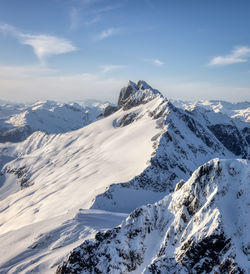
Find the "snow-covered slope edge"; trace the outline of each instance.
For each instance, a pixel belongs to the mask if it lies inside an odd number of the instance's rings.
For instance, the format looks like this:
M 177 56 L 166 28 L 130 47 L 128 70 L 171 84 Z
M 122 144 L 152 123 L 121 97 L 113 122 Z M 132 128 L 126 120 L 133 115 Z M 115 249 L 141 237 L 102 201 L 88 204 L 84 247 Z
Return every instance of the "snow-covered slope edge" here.
M 203 165 L 197 169 L 186 183 L 182 181 L 178 183 L 174 192 L 155 204 L 150 204 L 136 209 L 121 225 L 103 233 L 97 233 L 94 240 L 86 241 L 71 252 L 67 260 L 58 267 L 57 274 L 72 273 L 178 273 L 249 273 L 250 269 L 249 263 L 250 257 L 250 209 L 250 168 L 248 160 L 221 160 L 217 158 Z

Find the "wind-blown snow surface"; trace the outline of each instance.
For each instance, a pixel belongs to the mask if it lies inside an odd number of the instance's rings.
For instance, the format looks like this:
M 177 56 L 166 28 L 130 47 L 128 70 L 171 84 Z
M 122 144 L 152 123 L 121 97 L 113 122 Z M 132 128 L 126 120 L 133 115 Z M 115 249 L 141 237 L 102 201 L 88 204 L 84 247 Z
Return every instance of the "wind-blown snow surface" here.
M 250 226 L 250 169 L 247 160 L 226 160 L 214 159 L 197 169 L 186 183 L 182 181 L 178 184 L 174 192 L 155 204 L 141 207 L 132 212 L 121 225 L 103 233 L 97 233 L 94 240 L 88 240 L 72 251 L 67 260 L 58 267 L 57 273 L 134 273 L 250 273 L 250 236 L 249 232 Z
M 40 132 L 33 133 L 24 142 L 0 144 L 1 169 L 0 184 L 0 238 L 0 248 L 10 246 L 10 236 L 14 238 L 11 249 L 0 258 L 0 266 L 4 267 L 4 272 L 22 271 L 51 272 L 69 250 L 79 244 L 79 240 L 94 235 L 90 232 L 95 223 L 89 224 L 84 237 L 80 237 L 79 225 L 72 221 L 81 209 L 92 209 L 89 213 L 101 210 L 129 213 L 140 205 L 155 202 L 174 190 L 175 184 L 181 179 L 187 180 L 196 168 L 214 157 L 227 158 L 249 158 L 250 131 L 249 124 L 244 122 L 238 123 L 224 114 L 200 111 L 187 111 L 177 108 L 161 95 L 159 91 L 153 89 L 142 80 L 136 84 L 131 82 L 123 88 L 119 98 L 118 111 L 81 129 L 61 134 L 48 134 Z M 40 238 L 46 242 L 43 249 L 27 249 L 28 245 L 33 247 Z M 62 248 L 54 242 L 62 242 L 66 235 L 72 235 L 72 239 Z M 104 213 L 121 218 L 125 215 L 110 213 Z M 59 248 L 57 252 L 51 252 L 55 244 Z M 63 227 L 65 223 L 70 223 L 65 232 Z M 25 231 L 33 231 L 24 236 Z M 60 235 L 57 239 L 56 230 Z M 70 234 L 71 229 L 76 234 Z M 21 237 L 14 237 L 15 233 Z M 21 258 L 25 258 L 23 264 Z
M 57 266 L 62 260 L 75 246 L 80 244 L 84 240 L 93 238 L 96 233 L 118 225 L 127 215 L 123 214 L 94 210 L 88 210 L 80 209 L 76 214 L 69 210 L 65 215 L 54 217 L 19 228 L 0 235 L 0 273 L 54 273 Z

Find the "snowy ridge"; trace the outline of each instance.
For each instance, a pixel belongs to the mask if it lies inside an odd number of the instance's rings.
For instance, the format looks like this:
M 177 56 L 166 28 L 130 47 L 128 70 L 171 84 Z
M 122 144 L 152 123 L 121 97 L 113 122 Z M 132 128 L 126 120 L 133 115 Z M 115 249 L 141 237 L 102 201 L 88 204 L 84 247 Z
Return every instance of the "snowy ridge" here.
M 217 113 L 222 113 L 232 118 L 237 118 L 246 122 L 250 122 L 250 102 L 245 101 L 247 102 L 232 103 L 224 101 L 214 100 L 208 101 L 204 100 L 198 101 L 187 101 L 175 100 L 171 100 L 172 103 L 176 106 L 191 111 L 198 107 L 202 107 L 203 109 L 210 110 Z
M 250 225 L 249 219 L 250 191 L 249 185 L 250 179 L 250 170 L 248 160 L 225 160 L 215 159 L 198 168 L 186 183 L 182 181 L 177 184 L 175 191 L 156 204 L 144 206 L 137 209 L 119 226 L 105 232 L 96 233 L 95 240 L 88 240 L 71 252 L 67 260 L 58 267 L 57 273 L 124 273 L 128 272 L 135 273 L 234 273 L 249 273 L 250 245 L 249 233 Z

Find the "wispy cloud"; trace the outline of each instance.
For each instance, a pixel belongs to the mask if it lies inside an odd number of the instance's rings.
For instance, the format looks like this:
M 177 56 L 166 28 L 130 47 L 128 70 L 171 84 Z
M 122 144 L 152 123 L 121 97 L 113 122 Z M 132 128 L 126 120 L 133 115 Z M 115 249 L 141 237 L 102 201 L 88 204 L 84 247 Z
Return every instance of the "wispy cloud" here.
M 0 32 L 1 32 L 6 35 L 19 36 L 22 34 L 21 32 L 16 29 L 16 28 L 8 24 L 0 24 Z
M 229 65 L 238 63 L 242 63 L 247 62 L 250 56 L 250 47 L 244 46 L 239 46 L 232 50 L 233 51 L 229 54 L 224 56 L 217 56 L 212 59 L 209 63 L 208 65 L 211 66 L 216 66 Z
M 100 67 L 102 71 L 102 73 L 108 73 L 108 72 L 117 70 L 122 69 L 127 67 L 123 65 L 102 65 L 104 66 L 100 66 Z
M 76 48 L 70 41 L 60 38 L 54 36 L 46 35 L 24 35 L 22 42 L 24 44 L 32 46 L 35 53 L 41 62 L 43 62 L 46 57 L 53 55 L 57 55 L 74 51 L 76 50 Z
M 116 4 L 114 5 L 109 5 L 95 10 L 94 12 L 98 14 L 99 14 L 111 11 L 119 8 L 123 6 L 120 4 Z
M 165 63 L 162 61 L 158 59 L 149 59 L 145 58 L 141 60 L 143 60 L 143 61 L 152 65 L 157 66 L 159 67 L 164 65 Z
M 95 24 L 99 22 L 100 20 L 101 22 L 101 16 L 97 15 L 96 16 L 91 19 L 90 18 L 87 22 L 86 20 L 84 24 L 87 26 Z
M 58 37 L 50 35 L 42 34 L 36 35 L 25 33 L 20 31 L 14 27 L 6 24 L 2 25 L 0 25 L 0 31 L 6 34 L 11 35 L 17 38 L 21 44 L 28 45 L 32 47 L 34 52 L 42 64 L 45 61 L 46 57 L 53 55 L 57 55 L 74 51 L 76 50 L 76 47 L 69 41 L 65 39 Z
M 98 14 L 87 15 L 83 12 L 81 8 L 72 7 L 69 12 L 70 26 L 70 30 L 73 31 L 74 31 L 78 29 L 83 26 L 89 26 L 97 23 L 101 20 L 101 16 Z
M 69 13 L 70 21 L 70 29 L 73 30 L 77 29 L 80 23 L 80 19 L 79 10 L 77 8 L 73 7 L 74 8 L 71 8 Z
M 118 29 L 114 28 L 109 28 L 105 30 L 104 30 L 95 36 L 95 40 L 102 40 L 112 36 L 117 33 L 118 33 Z
M 153 64 L 157 66 L 161 66 L 164 65 L 164 61 L 163 63 L 162 61 L 158 59 L 154 59 L 153 62 Z
M 104 14 L 119 8 L 123 6 L 123 4 L 104 5 L 100 6 L 104 1 L 100 0 L 85 0 L 81 1 L 81 0 L 75 2 L 76 6 L 74 6 L 69 9 L 70 29 L 71 30 L 75 30 L 82 26 L 87 26 L 98 23 L 103 18 Z M 98 7 L 94 6 L 97 4 Z

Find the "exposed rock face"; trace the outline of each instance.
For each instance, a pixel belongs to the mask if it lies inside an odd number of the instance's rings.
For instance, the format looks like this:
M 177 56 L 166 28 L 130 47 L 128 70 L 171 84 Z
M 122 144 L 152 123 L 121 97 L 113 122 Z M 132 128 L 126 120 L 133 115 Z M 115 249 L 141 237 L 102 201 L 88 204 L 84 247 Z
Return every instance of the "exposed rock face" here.
M 240 155 L 244 158 L 249 158 L 250 154 L 249 156 L 248 150 L 249 144 L 244 137 L 245 134 L 239 131 L 239 130 L 236 126 L 220 124 L 216 124 L 209 127 L 210 129 L 214 134 L 223 144 L 228 150 L 232 151 L 235 155 L 239 156 Z M 246 138 L 249 139 L 250 134 L 246 134 Z
M 16 175 L 17 177 L 20 181 L 20 185 L 21 189 L 27 188 L 28 187 L 32 185 L 29 181 L 29 174 L 27 168 L 24 166 L 21 167 L 12 169 L 8 169 L 8 167 L 7 166 L 7 171 L 5 172 L 10 173 Z
M 19 142 L 24 140 L 33 133 L 33 130 L 28 126 L 20 126 L 22 127 L 10 128 L 0 128 L 0 143 L 13 142 Z
M 104 111 L 103 116 L 106 117 L 112 114 L 116 111 L 117 111 L 117 107 L 115 106 L 110 105 L 106 107 Z
M 58 267 L 57 273 L 123 273 L 136 271 L 132 273 L 250 273 L 249 254 L 250 238 L 249 234 L 250 224 L 250 195 L 249 187 L 250 179 L 250 168 L 247 160 L 223 160 L 215 159 L 197 169 L 186 183 L 182 182 L 174 192 L 155 204 L 141 207 L 132 212 L 126 220 L 120 226 L 102 233 L 97 233 L 94 240 L 87 241 L 71 252 L 67 260 Z
M 139 105 L 144 104 L 157 97 L 158 96 L 162 96 L 160 92 L 158 90 L 154 89 L 150 86 L 144 81 L 140 80 L 137 84 L 131 81 L 128 82 L 127 86 L 121 89 L 120 94 L 118 100 L 118 108 L 122 108 L 126 110 Z

